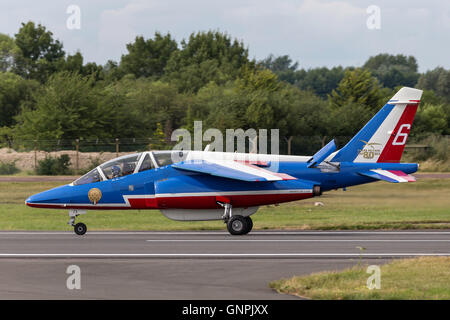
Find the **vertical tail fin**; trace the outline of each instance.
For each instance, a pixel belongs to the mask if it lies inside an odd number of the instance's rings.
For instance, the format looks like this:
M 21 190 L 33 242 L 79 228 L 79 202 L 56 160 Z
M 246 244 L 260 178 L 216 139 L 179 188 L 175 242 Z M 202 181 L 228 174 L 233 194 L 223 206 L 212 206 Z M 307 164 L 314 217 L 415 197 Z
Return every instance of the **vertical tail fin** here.
M 422 94 L 422 90 L 406 87 L 402 87 L 387 103 L 342 149 L 338 151 L 331 161 L 340 162 L 368 162 L 372 163 L 379 162 L 399 162 L 401 158 L 412 124 Z

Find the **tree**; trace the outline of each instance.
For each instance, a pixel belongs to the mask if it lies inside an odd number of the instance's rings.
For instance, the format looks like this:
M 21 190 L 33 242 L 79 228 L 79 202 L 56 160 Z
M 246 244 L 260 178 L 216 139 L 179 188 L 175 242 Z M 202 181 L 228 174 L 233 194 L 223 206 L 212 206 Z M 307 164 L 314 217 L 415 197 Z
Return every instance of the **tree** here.
M 304 91 L 292 86 L 287 86 L 283 89 L 286 91 L 280 102 L 282 108 L 284 109 L 282 113 L 286 120 L 280 128 L 280 133 L 287 144 L 287 153 L 292 154 L 294 149 L 304 154 L 316 151 L 318 147 L 323 146 L 329 134 L 329 127 L 328 122 L 329 118 L 328 105 L 325 101 L 310 91 Z
M 448 129 L 448 115 L 443 105 L 420 104 L 414 121 L 413 132 L 414 136 L 423 136 L 431 134 L 445 134 Z
M 330 69 L 325 67 L 306 70 L 302 69 L 295 72 L 295 81 L 292 83 L 301 90 L 310 90 L 322 98 L 326 98 L 330 93 L 331 95 L 332 90 L 336 89 L 340 81 L 343 79 L 345 71 L 341 66 L 334 67 Z
M 418 65 L 416 59 L 412 56 L 399 55 L 379 54 L 368 59 L 363 67 L 371 72 L 380 82 L 384 87 L 393 88 L 397 86 L 403 86 L 414 87 L 416 84 L 419 77 L 418 71 Z
M 287 55 L 280 56 L 276 57 L 272 54 L 265 59 L 259 62 L 259 65 L 272 71 L 278 76 L 280 80 L 288 82 L 292 84 L 296 81 L 296 71 L 298 67 L 298 62 L 293 62 L 291 58 Z
M 13 68 L 15 63 L 15 59 L 19 52 L 19 49 L 15 43 L 14 39 L 5 34 L 0 34 L 0 72 L 5 72 L 9 71 Z
M 354 103 L 366 106 L 367 111 L 370 113 L 375 111 L 379 108 L 383 98 L 380 86 L 377 79 L 373 77 L 368 70 L 358 68 L 354 70 L 346 70 L 345 75 L 335 91 L 334 89 L 329 97 L 330 104 L 335 108 L 337 108 Z
M 179 93 L 175 86 L 161 81 L 153 81 L 144 78 L 134 79 L 131 75 L 127 75 L 117 82 L 107 86 L 107 95 L 111 100 L 105 105 L 117 105 L 116 114 L 110 115 L 118 118 L 114 122 L 116 127 L 115 131 L 136 137 L 150 137 L 152 133 L 156 130 L 158 122 L 164 129 L 166 140 L 170 140 L 171 131 L 181 126 L 186 114 L 186 105 L 185 96 Z
M 276 57 L 272 54 L 270 54 L 267 58 L 261 61 L 260 62 L 261 66 L 270 70 L 275 73 L 286 71 L 296 71 L 298 67 L 298 62 L 293 63 L 292 59 L 287 55 L 280 56 Z
M 15 43 L 20 50 L 15 62 L 14 71 L 25 78 L 36 79 L 44 83 L 50 75 L 58 70 L 58 66 L 65 55 L 62 43 L 53 39 L 53 33 L 46 30 L 46 28 L 40 24 L 36 25 L 31 21 L 27 23 L 22 23 L 22 26 L 17 34 L 15 34 Z
M 243 43 L 235 39 L 233 40 L 226 34 L 215 31 L 192 33 L 187 41 L 183 40 L 181 43 L 181 49 L 173 53 L 170 58 L 165 69 L 165 75 L 164 80 L 175 83 L 180 90 L 186 92 L 196 92 L 203 86 L 214 80 L 217 84 L 225 84 L 227 81 L 236 79 L 240 74 L 241 68 L 245 66 L 254 68 L 255 64 L 254 61 L 249 61 L 248 56 L 248 50 L 244 47 Z
M 19 114 L 21 109 L 21 105 L 27 101 L 31 100 L 31 96 L 38 86 L 38 83 L 32 80 L 26 80 L 15 74 L 10 72 L 0 72 L 0 127 L 6 126 L 10 127 L 16 123 L 15 116 Z
M 447 70 L 441 67 L 436 68 L 425 73 L 421 75 L 418 82 L 417 87 L 423 89 L 432 90 L 439 96 L 443 97 L 446 102 L 450 103 L 450 70 Z
M 141 36 L 136 36 L 134 43 L 127 44 L 128 54 L 122 56 L 120 65 L 124 73 L 133 73 L 137 78 L 142 77 L 154 77 L 158 78 L 162 76 L 167 63 L 173 52 L 178 50 L 176 41 L 172 39 L 170 34 L 164 35 L 164 36 L 157 32 L 156 31 L 154 38 L 146 40 Z
M 61 72 L 51 76 L 43 89 L 36 92 L 34 98 L 36 102 L 34 108 L 25 108 L 17 118 L 18 123 L 15 127 L 15 136 L 20 139 L 29 140 L 49 140 L 64 139 L 87 138 L 103 138 L 108 136 L 108 127 L 111 126 L 109 119 L 110 114 L 100 107 L 99 109 L 101 93 L 98 88 L 93 87 L 93 81 L 92 77 L 83 77 L 77 73 Z

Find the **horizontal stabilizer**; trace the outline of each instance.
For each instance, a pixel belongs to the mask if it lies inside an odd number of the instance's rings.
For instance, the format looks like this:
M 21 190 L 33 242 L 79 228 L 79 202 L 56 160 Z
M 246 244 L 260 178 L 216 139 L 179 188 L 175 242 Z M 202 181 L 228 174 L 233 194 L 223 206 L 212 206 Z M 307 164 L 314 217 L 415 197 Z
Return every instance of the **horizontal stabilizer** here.
M 405 173 L 401 171 L 395 170 L 388 170 L 375 169 L 371 170 L 362 172 L 359 172 L 359 174 L 370 177 L 375 179 L 382 180 L 393 183 L 410 182 L 414 182 L 416 181 L 415 177 L 412 176 Z
M 232 161 L 234 160 L 194 160 L 190 161 L 184 161 L 171 166 L 176 169 L 200 173 L 226 178 L 244 181 L 271 181 L 292 180 L 296 180 L 296 178 L 286 174 L 269 171 L 251 163 Z
M 308 168 L 317 166 L 319 164 L 323 161 L 336 150 L 336 145 L 334 139 L 331 141 L 321 149 L 315 154 L 313 156 L 309 161 L 308 159 Z

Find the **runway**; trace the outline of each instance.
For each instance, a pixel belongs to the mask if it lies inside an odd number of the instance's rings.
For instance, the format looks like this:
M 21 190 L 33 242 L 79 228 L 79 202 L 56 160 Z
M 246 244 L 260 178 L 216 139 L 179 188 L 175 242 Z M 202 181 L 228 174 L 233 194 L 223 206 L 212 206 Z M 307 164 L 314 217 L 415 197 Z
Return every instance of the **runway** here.
M 100 299 L 293 299 L 293 297 L 276 294 L 267 286 L 270 281 L 292 276 L 327 270 L 337 270 L 352 266 L 362 261 L 371 264 L 381 264 L 392 259 L 427 255 L 434 256 L 450 256 L 450 231 L 416 231 L 360 232 L 342 231 L 331 232 L 321 231 L 255 231 L 246 236 L 234 237 L 222 232 L 90 232 L 81 237 L 69 232 L 0 232 L 0 299 L 71 299 L 75 298 Z M 78 265 L 81 271 L 81 290 L 69 290 L 66 286 L 67 275 L 66 270 L 69 265 Z

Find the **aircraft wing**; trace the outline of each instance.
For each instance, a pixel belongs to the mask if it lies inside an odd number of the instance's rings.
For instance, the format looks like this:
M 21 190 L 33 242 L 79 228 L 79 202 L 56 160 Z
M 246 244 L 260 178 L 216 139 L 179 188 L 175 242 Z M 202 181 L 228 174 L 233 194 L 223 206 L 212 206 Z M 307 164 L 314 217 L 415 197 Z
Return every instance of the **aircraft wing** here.
M 359 174 L 370 177 L 375 179 L 382 180 L 393 183 L 412 182 L 416 181 L 415 177 L 412 176 L 405 173 L 401 171 L 395 170 L 390 170 L 372 169 L 372 170 L 361 172 L 359 172 Z
M 270 171 L 260 167 L 261 166 L 269 166 L 264 163 L 227 160 L 192 160 L 190 161 L 185 161 L 171 165 L 172 167 L 181 170 L 201 173 L 226 178 L 244 181 L 271 181 L 292 180 L 296 180 L 298 179 L 289 175 Z

